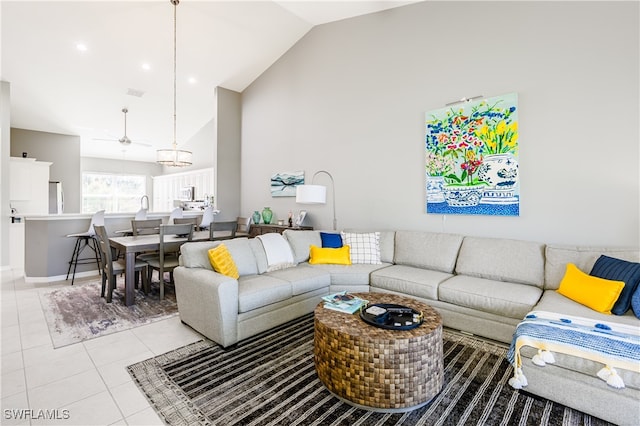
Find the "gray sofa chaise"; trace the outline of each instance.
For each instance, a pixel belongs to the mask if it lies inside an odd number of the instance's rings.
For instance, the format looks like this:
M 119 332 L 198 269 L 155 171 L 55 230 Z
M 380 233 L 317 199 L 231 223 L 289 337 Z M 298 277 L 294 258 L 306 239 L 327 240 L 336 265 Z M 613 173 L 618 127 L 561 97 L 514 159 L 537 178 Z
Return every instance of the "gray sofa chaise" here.
M 320 231 L 302 231 L 286 230 L 284 236 L 291 248 L 296 266 L 270 271 L 262 243 L 257 239 L 239 238 L 223 241 L 237 265 L 240 277 L 236 280 L 213 271 L 206 252 L 221 242 L 195 242 L 182 245 L 181 265 L 173 271 L 180 319 L 208 338 L 225 347 L 314 310 L 322 296 L 338 291 L 361 292 L 384 292 L 410 296 L 429 304 L 441 313 L 444 326 L 505 343 L 510 343 L 516 327 L 528 312 L 535 310 L 558 312 L 608 322 L 640 327 L 640 320 L 630 311 L 621 316 L 600 314 L 555 292 L 564 276 L 566 263 L 573 263 L 587 273 L 601 254 L 636 262 L 640 261 L 640 250 L 546 245 L 542 243 L 505 239 L 475 237 L 422 231 L 380 231 L 380 264 L 314 265 L 308 263 L 310 246 L 322 246 Z M 619 370 L 626 387 L 615 390 L 595 375 L 603 365 L 570 355 L 557 354 L 555 364 L 539 367 L 530 363 L 537 350 L 526 347 L 522 349 L 523 371 L 529 383 L 525 390 L 618 424 L 635 424 L 640 416 L 640 363 L 637 371 Z

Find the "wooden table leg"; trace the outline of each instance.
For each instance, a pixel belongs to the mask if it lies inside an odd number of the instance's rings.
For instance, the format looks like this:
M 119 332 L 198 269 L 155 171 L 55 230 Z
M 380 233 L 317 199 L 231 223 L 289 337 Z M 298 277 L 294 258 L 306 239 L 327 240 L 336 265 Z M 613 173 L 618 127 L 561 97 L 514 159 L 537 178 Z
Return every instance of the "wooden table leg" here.
M 135 270 L 136 252 L 127 252 L 125 258 L 125 305 L 128 306 L 135 304 L 135 295 L 134 291 L 135 283 Z

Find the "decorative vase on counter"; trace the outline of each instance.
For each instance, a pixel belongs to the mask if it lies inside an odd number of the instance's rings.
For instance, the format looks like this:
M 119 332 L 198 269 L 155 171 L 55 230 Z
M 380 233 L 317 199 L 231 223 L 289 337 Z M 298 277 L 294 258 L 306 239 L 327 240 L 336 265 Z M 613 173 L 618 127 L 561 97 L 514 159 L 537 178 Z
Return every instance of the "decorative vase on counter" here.
M 260 223 L 261 215 L 259 211 L 254 211 L 253 215 L 252 216 L 253 223 L 257 225 L 258 224 Z
M 273 212 L 271 211 L 270 207 L 265 207 L 262 212 L 262 218 L 264 223 L 266 224 L 270 224 L 273 216 Z

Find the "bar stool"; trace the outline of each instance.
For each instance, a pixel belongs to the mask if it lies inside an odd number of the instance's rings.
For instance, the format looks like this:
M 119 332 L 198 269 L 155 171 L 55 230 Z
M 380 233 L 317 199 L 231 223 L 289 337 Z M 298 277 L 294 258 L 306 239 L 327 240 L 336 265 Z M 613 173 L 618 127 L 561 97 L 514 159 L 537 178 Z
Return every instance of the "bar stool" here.
M 178 207 L 176 207 L 171 211 L 167 224 L 173 225 L 174 224 L 173 220 L 177 218 L 183 218 L 183 212 L 182 208 Z
M 105 210 L 102 210 L 95 213 L 92 217 L 90 225 L 86 232 L 66 235 L 70 238 L 77 238 L 70 262 L 66 278 L 67 281 L 73 266 L 72 285 L 74 284 L 76 269 L 78 264 L 85 264 L 96 263 L 99 271 L 101 267 L 100 262 L 98 243 L 96 239 L 96 235 L 94 225 L 104 226 L 104 216 Z M 90 257 L 80 258 L 80 255 L 87 246 L 94 252 L 94 257 Z

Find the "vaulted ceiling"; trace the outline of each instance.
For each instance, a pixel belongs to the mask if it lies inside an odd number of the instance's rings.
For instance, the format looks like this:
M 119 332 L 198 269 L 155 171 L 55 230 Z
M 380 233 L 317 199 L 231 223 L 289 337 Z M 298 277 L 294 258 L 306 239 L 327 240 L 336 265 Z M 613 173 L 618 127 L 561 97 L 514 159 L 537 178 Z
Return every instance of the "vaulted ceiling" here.
M 1 32 L 1 79 L 11 84 L 11 127 L 81 136 L 81 156 L 147 161 L 155 161 L 155 149 L 171 147 L 173 131 L 173 5 L 167 0 L 125 1 L 4 1 L 0 2 Z M 177 7 L 177 129 L 179 147 L 189 149 L 185 142 L 214 117 L 213 93 L 216 86 L 241 92 L 312 28 L 316 25 L 404 5 L 413 1 L 216 1 L 182 0 Z M 123 108 L 127 108 L 127 136 L 135 143 L 126 148 L 117 142 L 124 134 Z

